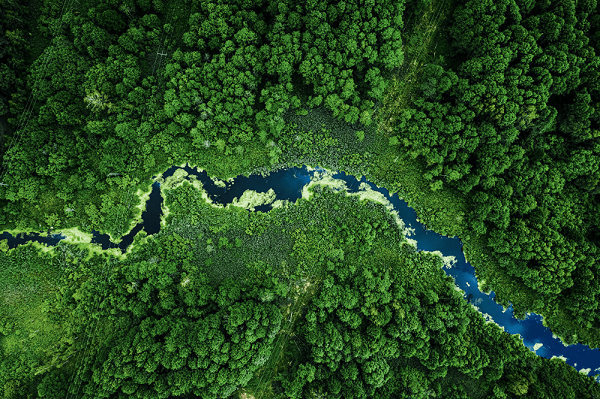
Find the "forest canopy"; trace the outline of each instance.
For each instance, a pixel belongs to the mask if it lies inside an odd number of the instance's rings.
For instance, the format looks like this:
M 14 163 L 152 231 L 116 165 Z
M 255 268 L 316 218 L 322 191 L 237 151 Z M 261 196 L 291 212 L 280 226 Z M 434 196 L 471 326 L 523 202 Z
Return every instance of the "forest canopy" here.
M 186 161 L 222 178 L 271 170 L 317 159 L 403 191 L 423 219 L 442 232 L 458 233 L 485 291 L 495 290 L 499 304 L 512 305 L 517 318 L 535 311 L 563 342 L 600 346 L 599 192 L 600 172 L 600 19 L 597 0 L 309 1 L 223 0 L 78 0 L 66 6 L 58 0 L 30 1 L 0 0 L 0 227 L 15 232 L 70 228 L 107 233 L 118 241 L 141 215 L 141 192 L 147 192 L 152 177 Z M 318 188 L 314 199 L 264 214 L 207 205 L 198 189 L 186 183 L 163 193 L 171 213 L 160 233 L 148 238 L 141 232 L 127 257 L 64 243 L 51 250 L 28 245 L 0 252 L 3 304 L 0 323 L 3 353 L 0 384 L 7 398 L 52 397 L 83 393 L 87 397 L 164 397 L 188 395 L 215 398 L 244 393 L 286 398 L 319 397 L 498 397 L 599 397 L 597 384 L 559 359 L 542 359 L 469 307 L 442 270 L 438 256 L 413 251 L 383 207 Z M 415 35 L 425 18 L 445 14 L 434 40 L 441 44 L 436 57 L 430 37 Z M 398 88 L 407 90 L 403 99 L 391 96 Z
M 87 251 L 84 245 L 60 244 L 55 255 L 45 255 L 30 245 L 0 252 L 1 275 L 13 283 L 31 284 L 33 274 L 49 263 L 47 292 L 54 292 L 56 299 L 28 303 L 30 307 L 41 306 L 44 323 L 62 326 L 60 333 L 41 324 L 37 333 L 16 344 L 0 366 L 5 395 L 16 386 L 34 393 L 31 397 L 52 398 L 78 394 L 85 398 L 158 398 L 181 397 L 225 398 L 244 393 L 257 397 L 299 398 L 324 394 L 338 398 L 407 398 L 416 396 L 487 397 L 515 397 L 526 394 L 537 398 L 593 398 L 600 390 L 593 378 L 583 375 L 560 360 L 537 357 L 520 340 L 488 321 L 463 299 L 452 278 L 444 275 L 441 256 L 416 249 L 405 240 L 394 218 L 383 205 L 317 185 L 310 200 L 300 200 L 264 214 L 234 207 L 218 207 L 202 199 L 203 193 L 186 181 L 165 193 L 169 213 L 167 227 L 151 237 L 140 233 L 124 260 Z M 7 324 L 3 327 L 4 340 L 12 339 L 26 324 L 13 309 L 2 315 Z M 26 271 L 17 267 L 24 259 L 31 265 Z M 26 357 L 22 351 L 26 344 L 31 350 Z
M 7 117 L 13 127 L 11 145 L 2 149 L 3 165 L 0 225 L 23 228 L 86 226 L 113 234 L 125 227 L 108 223 L 118 206 L 131 201 L 116 188 L 127 180 L 140 182 L 170 166 L 174 159 L 219 165 L 221 173 L 234 174 L 259 166 L 277 163 L 281 152 L 279 143 L 285 126 L 283 115 L 289 109 L 302 110 L 302 104 L 312 107 L 323 106 L 349 123 L 369 123 L 375 102 L 382 100 L 389 72 L 403 61 L 401 41 L 403 2 L 297 2 L 233 1 L 226 2 L 176 1 L 165 7 L 162 2 L 95 2 L 87 7 L 85 1 L 60 14 L 59 1 L 45 0 L 37 26 L 37 39 L 48 44 L 22 74 L 32 98 L 15 103 Z
M 477 1 L 461 1 L 454 10 L 447 32 L 452 38 L 446 66 L 429 64 L 424 71 L 420 97 L 400 115 L 394 130 L 403 149 L 427 162 L 426 177 L 435 191 L 446 185 L 465 194 L 472 203 L 468 226 L 461 239 L 468 241 L 471 237 L 484 242 L 486 255 L 472 257 L 478 273 L 497 293 L 502 303 L 512 302 L 519 316 L 530 310 L 544 315 L 548 325 L 568 343 L 583 342 L 593 347 L 600 347 L 600 337 L 598 245 L 600 125 L 600 67 L 597 2 L 500 0 Z M 499 272 L 511 279 L 523 295 L 517 296 L 514 286 L 510 290 L 497 283 Z

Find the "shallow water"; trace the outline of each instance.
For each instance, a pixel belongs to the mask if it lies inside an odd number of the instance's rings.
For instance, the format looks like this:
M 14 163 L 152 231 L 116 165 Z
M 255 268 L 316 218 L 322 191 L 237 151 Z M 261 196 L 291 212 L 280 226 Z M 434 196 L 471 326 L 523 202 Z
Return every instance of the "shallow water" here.
M 589 370 L 588 375 L 596 375 L 596 380 L 600 383 L 600 350 L 580 344 L 565 347 L 558 338 L 553 338 L 551 331 L 542 325 L 542 320 L 539 315 L 531 314 L 524 320 L 518 320 L 513 317 L 512 306 L 505 310 L 494 301 L 495 295 L 493 291 L 488 295 L 479 291 L 473 267 L 466 260 L 462 251 L 462 242 L 456 237 L 450 238 L 426 229 L 424 225 L 417 221 L 416 212 L 395 194 L 391 197 L 387 189 L 377 187 L 363 177 L 359 180 L 342 172 L 333 174 L 333 179 L 340 179 L 344 181 L 350 193 L 359 192 L 361 183 L 367 184 L 371 189 L 380 193 L 391 203 L 406 226 L 414 230 L 408 238 L 416 241 L 418 250 L 429 251 L 439 251 L 445 256 L 455 256 L 456 262 L 449 268 L 444 266 L 445 273 L 453 277 L 457 286 L 465 292 L 464 297 L 484 315 L 487 320 L 493 321 L 511 334 L 519 334 L 526 346 L 540 356 L 551 358 L 555 356 L 566 358 L 566 362 L 578 370 Z M 225 187 L 218 187 L 204 170 L 200 173 L 186 165 L 183 169 L 190 175 L 195 175 L 202 183 L 209 196 L 215 203 L 224 204 L 231 203 L 234 198 L 238 198 L 248 189 L 260 192 L 266 192 L 272 188 L 276 194 L 276 199 L 294 202 L 302 196 L 302 189 L 311 179 L 315 172 L 324 172 L 319 168 L 310 171 L 305 167 L 280 170 L 264 177 L 255 174 L 248 177 L 240 176 L 229 182 L 225 182 Z M 160 231 L 161 204 L 163 200 L 160 194 L 160 184 L 155 182 L 145 209 L 142 215 L 143 223 L 138 224 L 118 245 L 110 243 L 107 235 L 101 235 L 94 231 L 92 242 L 102 245 L 103 249 L 120 247 L 123 252 L 130 245 L 134 236 L 143 228 L 149 235 Z M 8 238 L 9 248 L 32 240 L 39 241 L 49 245 L 54 245 L 66 237 L 56 234 L 41 238 L 35 234 L 15 239 L 7 233 L 2 233 L 0 240 Z M 173 166 L 162 175 L 163 179 L 171 176 L 179 167 Z M 256 206 L 256 211 L 267 211 L 271 209 L 271 205 Z M 542 343 L 538 349 L 534 351 L 534 345 Z

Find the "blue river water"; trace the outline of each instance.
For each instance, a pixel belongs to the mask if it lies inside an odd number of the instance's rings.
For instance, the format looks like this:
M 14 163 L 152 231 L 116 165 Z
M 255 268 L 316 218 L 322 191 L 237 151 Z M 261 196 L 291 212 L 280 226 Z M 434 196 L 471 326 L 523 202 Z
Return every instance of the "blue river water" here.
M 457 286 L 465 292 L 464 297 L 483 314 L 487 320 L 492 320 L 510 334 L 519 334 L 526 347 L 544 358 L 563 357 L 569 365 L 592 376 L 600 383 L 600 351 L 581 344 L 565 346 L 558 338 L 554 338 L 549 328 L 543 326 L 541 316 L 530 313 L 524 321 L 513 318 L 512 305 L 506 310 L 494 301 L 495 295 L 493 291 L 488 295 L 479 291 L 474 269 L 466 260 L 462 250 L 462 242 L 456 237 L 450 238 L 429 230 L 422 224 L 418 222 L 416 212 L 395 194 L 391 196 L 387 189 L 378 187 L 366 180 L 364 176 L 359 180 L 342 172 L 333 174 L 333 179 L 340 179 L 345 182 L 349 192 L 357 192 L 361 183 L 367 183 L 372 190 L 382 193 L 391 203 L 408 228 L 414 229 L 414 233 L 409 238 L 417 241 L 417 250 L 430 251 L 439 251 L 445 256 L 454 256 L 456 261 L 451 268 L 444 268 L 445 273 L 453 277 Z M 315 171 L 320 172 L 325 170 L 318 168 L 309 171 L 307 167 L 283 169 L 264 177 L 259 175 L 239 176 L 231 182 L 225 182 L 225 188 L 216 185 L 205 171 L 199 172 L 186 165 L 183 169 L 190 175 L 195 175 L 202 183 L 209 196 L 215 203 L 226 204 L 241 196 L 248 189 L 260 192 L 266 192 L 270 189 L 274 190 L 278 199 L 294 202 L 301 197 L 302 188 L 309 183 Z M 94 231 L 92 242 L 101 245 L 103 249 L 119 247 L 124 253 L 138 232 L 143 228 L 149 235 L 160 231 L 161 204 L 163 200 L 160 194 L 160 184 L 155 182 L 140 223 L 117 245 L 110 242 L 108 236 Z M 48 245 L 54 245 L 66 237 L 59 234 L 51 234 L 47 237 L 40 237 L 36 234 L 14 237 L 7 233 L 1 233 L 0 240 L 8 239 L 9 248 L 32 240 L 42 242 Z M 178 167 L 172 166 L 161 176 L 165 179 L 173 174 Z M 267 211 L 271 209 L 271 205 L 256 206 L 256 211 Z M 538 349 L 533 348 L 537 343 Z

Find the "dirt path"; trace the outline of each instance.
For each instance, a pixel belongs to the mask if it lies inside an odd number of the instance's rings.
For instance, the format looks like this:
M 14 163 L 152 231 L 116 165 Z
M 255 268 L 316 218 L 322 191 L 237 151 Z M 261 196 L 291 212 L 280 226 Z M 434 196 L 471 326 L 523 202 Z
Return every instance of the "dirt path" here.
M 406 55 L 403 64 L 399 69 L 386 93 L 382 106 L 374 113 L 373 120 L 378 121 L 377 132 L 389 136 L 398 113 L 409 105 L 420 84 L 419 80 L 424 65 L 422 61 L 427 54 L 435 53 L 435 45 L 434 40 L 437 29 L 448 15 L 450 10 L 448 6 L 453 0 L 434 0 L 428 7 L 416 25 L 417 26 L 413 35 L 422 38 L 417 47 L 409 48 L 408 44 L 403 44 L 403 51 Z M 314 274 L 314 276 L 293 287 L 289 295 L 293 299 L 292 303 L 282 307 L 282 313 L 284 317 L 283 326 L 276 339 L 275 349 L 266 364 L 258 373 L 259 382 L 251 394 L 247 388 L 240 397 L 262 399 L 269 396 L 271 389 L 270 382 L 278 371 L 288 366 L 288 361 L 285 356 L 285 350 L 290 340 L 294 335 L 294 327 L 303 313 L 304 308 L 318 290 L 320 277 Z
M 270 357 L 258 376 L 259 384 L 253 391 L 253 396 L 246 395 L 249 398 L 261 399 L 269 396 L 271 389 L 270 382 L 280 369 L 284 369 L 290 365 L 285 355 L 285 350 L 291 338 L 295 335 L 294 332 L 296 323 L 303 315 L 305 306 L 309 303 L 313 295 L 316 294 L 321 277 L 317 273 L 307 278 L 303 279 L 297 284 L 292 285 L 291 289 L 288 295 L 294 301 L 281 307 L 283 316 L 283 326 L 276 339 L 275 347 Z
M 419 45 L 410 48 L 408 43 L 403 44 L 404 61 L 398 73 L 392 77 L 392 81 L 385 95 L 383 104 L 373 116 L 373 120 L 378 121 L 377 132 L 389 136 L 393 131 L 392 127 L 400 111 L 404 109 L 413 101 L 414 95 L 420 86 L 420 80 L 424 65 L 423 60 L 427 54 L 435 54 L 435 39 L 438 28 L 449 15 L 451 0 L 434 0 L 430 4 L 416 25 L 413 36 L 419 38 Z

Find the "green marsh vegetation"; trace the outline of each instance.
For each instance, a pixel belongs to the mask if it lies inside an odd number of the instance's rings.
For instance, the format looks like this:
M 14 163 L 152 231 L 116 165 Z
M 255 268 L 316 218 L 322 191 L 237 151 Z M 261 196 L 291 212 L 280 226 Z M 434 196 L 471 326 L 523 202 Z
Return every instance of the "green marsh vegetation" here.
M 598 81 L 600 64 L 596 25 L 598 17 L 596 4 L 512 2 L 474 2 L 454 3 L 450 11 L 441 9 L 445 2 L 429 3 L 411 34 L 421 40 L 405 42 L 404 52 L 409 64 L 391 82 L 385 99 L 373 117 L 379 119 L 377 128 L 355 127 L 354 134 L 364 130 L 368 145 L 358 142 L 347 145 L 353 134 L 334 125 L 323 109 L 310 111 L 309 115 L 291 117 L 304 120 L 297 126 L 317 131 L 318 122 L 329 128 L 338 145 L 326 149 L 323 155 L 312 157 L 324 165 L 366 176 L 370 181 L 399 193 L 417 212 L 421 221 L 442 234 L 459 236 L 465 244 L 465 250 L 486 290 L 493 289 L 503 305 L 513 304 L 519 319 L 529 311 L 544 315 L 546 324 L 567 344 L 578 342 L 597 347 L 600 318 L 597 314 L 598 279 L 596 226 L 597 202 Z M 409 54 L 421 54 L 414 64 Z M 543 21 L 557 21 L 548 26 Z

